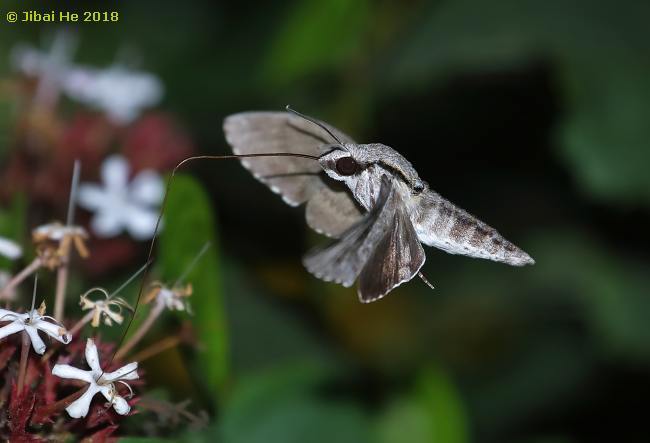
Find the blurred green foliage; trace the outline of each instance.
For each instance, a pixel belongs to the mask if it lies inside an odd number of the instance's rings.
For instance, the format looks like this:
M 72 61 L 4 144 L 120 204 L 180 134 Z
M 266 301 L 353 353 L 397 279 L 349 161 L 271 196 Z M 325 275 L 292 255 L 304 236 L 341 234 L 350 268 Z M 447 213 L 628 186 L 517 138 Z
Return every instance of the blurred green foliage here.
M 165 227 L 160 239 L 159 263 L 161 275 L 169 282 L 174 282 L 181 277 L 180 272 L 192 263 L 207 242 L 211 246 L 180 283 L 190 282 L 197 296 L 191 298 L 193 317 L 193 324 L 196 330 L 202 351 L 197 361 L 203 385 L 208 389 L 214 399 L 218 398 L 228 380 L 229 353 L 228 346 L 229 339 L 227 330 L 218 254 L 219 246 L 214 233 L 215 222 L 207 195 L 194 178 L 184 175 L 176 175 L 169 189 L 164 223 Z
M 297 442 L 309 441 L 316 442 L 369 442 L 368 427 L 364 415 L 357 405 L 349 401 L 328 400 L 316 395 L 318 383 L 323 382 L 327 371 L 315 366 L 296 365 L 283 367 L 261 372 L 255 375 L 241 378 L 225 407 L 223 416 L 220 424 L 223 441 L 254 443 L 270 441 Z
M 414 390 L 410 395 L 395 400 L 385 413 L 378 425 L 378 441 L 382 443 L 395 443 L 403 441 L 407 438 L 412 443 L 438 442 L 461 443 L 469 441 L 467 420 L 462 403 L 454 385 L 444 373 L 439 368 L 428 367 L 418 377 Z M 404 435 L 408 428 L 408 438 Z
M 352 54 L 358 53 L 363 44 L 363 40 L 370 24 L 371 6 L 367 0 L 352 1 L 342 0 L 300 2 L 290 12 L 270 45 L 260 75 L 270 85 L 287 85 L 308 75 L 324 69 L 331 69 L 347 62 Z M 332 24 L 336 24 L 336 30 L 332 29 Z
M 647 56 L 650 45 L 645 17 L 650 16 L 650 3 L 632 0 L 616 2 L 582 0 L 566 1 L 507 0 L 489 4 L 474 0 L 460 0 L 432 4 L 421 20 L 411 39 L 407 40 L 395 64 L 389 68 L 388 78 L 395 86 L 428 84 L 433 78 L 445 77 L 465 69 L 496 70 L 542 58 L 553 60 L 556 79 L 564 96 L 565 120 L 558 126 L 560 155 L 567 163 L 584 189 L 596 197 L 619 202 L 629 200 L 647 202 L 650 183 L 644 169 L 648 161 L 650 87 L 646 79 L 650 76 L 650 61 Z
M 3 211 L 0 211 L 0 236 L 14 241 L 20 244 L 24 244 L 28 234 L 26 227 L 26 209 L 27 201 L 24 195 L 17 194 L 13 196 L 10 207 Z M 0 255 L 0 269 L 6 269 L 11 268 L 12 264 L 10 259 Z M 29 251 L 23 251 L 29 260 L 31 254 Z

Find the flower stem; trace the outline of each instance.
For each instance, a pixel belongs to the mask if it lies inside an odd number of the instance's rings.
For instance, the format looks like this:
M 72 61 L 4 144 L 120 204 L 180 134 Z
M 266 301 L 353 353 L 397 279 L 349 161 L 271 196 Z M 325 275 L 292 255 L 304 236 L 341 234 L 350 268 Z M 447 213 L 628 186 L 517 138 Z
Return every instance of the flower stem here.
M 28 362 L 30 341 L 29 336 L 26 331 L 22 330 L 22 343 L 20 363 L 19 370 L 18 383 L 17 381 L 18 392 L 22 393 L 24 386 L 26 375 Z
M 115 358 L 119 360 L 123 358 L 143 337 L 149 330 L 157 318 L 162 312 L 165 306 L 164 302 L 157 302 L 151 310 L 148 316 L 131 338 L 122 346 L 115 355 Z
M 63 262 L 57 271 L 56 291 L 55 295 L 54 318 L 63 319 L 64 308 L 65 294 L 67 285 L 68 277 L 68 271 L 69 251 L 63 258 Z
M 89 388 L 85 387 L 54 403 L 47 405 L 41 407 L 36 409 L 32 417 L 31 424 L 40 424 L 47 420 L 51 415 L 65 408 L 80 397 L 88 389 Z
M 54 311 L 54 317 L 63 322 L 65 296 L 67 285 L 69 270 L 70 248 L 65 248 L 64 256 L 62 258 L 62 263 L 57 272 L 57 276 Z M 81 166 L 79 160 L 75 160 L 73 169 L 66 222 L 66 226 L 71 227 L 74 221 L 74 210 L 76 206 L 76 198 Z
M 90 322 L 94 315 L 94 310 L 95 309 L 91 310 L 75 324 L 72 328 L 68 330 L 68 333 L 73 336 L 83 327 L 88 323 Z
M 31 263 L 9 281 L 5 287 L 0 291 L 0 299 L 6 298 L 11 291 L 23 281 L 33 273 L 41 267 L 42 263 L 41 259 L 37 256 Z
M 166 350 L 174 347 L 178 345 L 181 341 L 180 337 L 176 336 L 170 336 L 164 338 L 157 342 L 149 346 L 135 354 L 132 358 L 133 361 L 141 362 Z

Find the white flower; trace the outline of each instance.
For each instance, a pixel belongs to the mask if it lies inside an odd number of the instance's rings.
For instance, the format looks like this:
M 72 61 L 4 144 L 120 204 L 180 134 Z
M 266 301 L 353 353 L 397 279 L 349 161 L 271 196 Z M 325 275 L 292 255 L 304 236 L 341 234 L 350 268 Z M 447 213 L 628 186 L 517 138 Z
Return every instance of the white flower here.
M 189 284 L 184 287 L 179 285 L 170 288 L 158 282 L 154 282 L 144 299 L 145 303 L 149 303 L 155 300 L 156 305 L 163 306 L 172 311 L 187 311 L 191 313 L 189 302 L 187 300 L 192 294 L 193 290 L 191 285 Z
M 120 65 L 112 65 L 105 69 L 98 69 L 79 67 L 69 70 L 64 77 L 63 84 L 63 89 L 69 97 L 89 106 L 103 111 L 114 121 L 121 124 L 128 123 L 136 119 L 144 108 L 156 105 L 163 97 L 163 88 L 161 82 L 153 75 L 145 72 L 132 70 Z
M 119 155 L 113 155 L 104 161 L 101 172 L 103 187 L 94 184 L 84 183 L 79 186 L 78 201 L 81 206 L 96 213 L 91 222 L 92 229 L 98 236 L 107 238 L 116 236 L 126 229 L 131 236 L 138 240 L 144 240 L 149 239 L 153 236 L 158 215 L 157 207 L 163 199 L 164 187 L 162 179 L 158 173 L 152 170 L 145 170 L 136 175 L 129 184 L 129 165 L 125 158 Z
M 58 222 L 53 222 L 38 227 L 32 230 L 32 239 L 36 247 L 38 256 L 45 267 L 52 269 L 59 267 L 62 263 L 62 259 L 69 256 L 70 250 L 73 246 L 82 258 L 88 258 L 89 252 L 84 243 L 88 236 L 86 230 L 79 226 L 69 225 L 64 225 Z
M 38 77 L 38 83 L 34 97 L 35 104 L 51 106 L 57 103 L 62 81 L 70 66 L 70 60 L 76 47 L 76 40 L 75 35 L 67 32 L 57 32 L 52 40 L 49 52 L 43 52 L 28 45 L 17 45 L 12 49 L 11 62 L 15 69 L 29 76 Z
M 84 228 L 79 226 L 70 226 L 64 225 L 58 222 L 54 222 L 42 225 L 32 230 L 32 235 L 35 241 L 39 241 L 48 240 L 56 242 L 60 242 L 66 237 L 78 237 L 84 239 L 88 238 L 88 235 Z
M 0 254 L 12 260 L 22 257 L 22 248 L 16 243 L 6 238 L 0 237 Z
M 122 312 L 123 307 L 133 311 L 129 304 L 121 297 L 112 297 L 102 288 L 93 288 L 80 296 L 80 305 L 82 310 L 93 310 L 93 314 L 91 324 L 94 327 L 98 327 L 102 318 L 107 326 L 112 326 L 113 322 L 121 324 L 124 319 Z M 105 296 L 104 300 L 91 301 L 88 297 L 89 293 L 99 291 Z
M 83 370 L 64 364 L 58 364 L 53 367 L 52 374 L 65 379 L 74 379 L 89 383 L 88 389 L 65 409 L 72 418 L 86 417 L 93 397 L 100 391 L 105 398 L 118 414 L 125 415 L 129 413 L 131 408 L 126 399 L 118 394 L 115 384 L 120 383 L 126 386 L 132 394 L 131 387 L 124 381 L 138 379 L 137 369 L 138 363 L 132 362 L 112 372 L 104 372 L 100 366 L 97 348 L 93 340 L 88 338 L 85 350 L 85 359 L 92 370 Z
M 28 76 L 34 77 L 39 76 L 43 73 L 47 61 L 48 55 L 28 45 L 23 44 L 19 44 L 12 48 L 10 56 L 10 62 L 14 69 Z
M 44 332 L 49 336 L 67 345 L 71 340 L 71 336 L 63 326 L 58 321 L 51 317 L 43 315 L 45 310 L 44 303 L 38 310 L 34 308 L 31 312 L 23 313 L 18 313 L 0 308 L 0 321 L 10 321 L 12 322 L 0 329 L 0 339 L 24 330 L 28 334 L 35 352 L 42 355 L 46 351 L 46 346 L 38 333 L 39 330 Z
M 83 104 L 102 111 L 113 121 L 120 124 L 129 123 L 137 118 L 145 108 L 153 106 L 160 102 L 164 93 L 161 81 L 153 74 L 128 68 L 117 62 L 103 69 L 76 64 L 70 61 L 76 42 L 73 35 L 57 32 L 49 52 L 44 52 L 27 45 L 18 45 L 13 48 L 11 55 L 11 63 L 16 70 L 26 75 L 39 78 L 39 87 L 36 95 L 52 95 L 55 102 L 59 89 L 72 99 Z M 39 97 L 44 100 L 49 97 Z

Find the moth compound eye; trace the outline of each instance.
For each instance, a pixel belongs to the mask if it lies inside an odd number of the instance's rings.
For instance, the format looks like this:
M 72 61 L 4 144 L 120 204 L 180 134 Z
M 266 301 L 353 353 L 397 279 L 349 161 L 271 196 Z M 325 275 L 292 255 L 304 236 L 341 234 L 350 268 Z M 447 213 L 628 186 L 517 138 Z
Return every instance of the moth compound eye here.
M 343 157 L 338 159 L 336 163 L 336 169 L 339 174 L 343 176 L 349 176 L 354 174 L 357 172 L 358 166 L 357 162 L 351 157 Z

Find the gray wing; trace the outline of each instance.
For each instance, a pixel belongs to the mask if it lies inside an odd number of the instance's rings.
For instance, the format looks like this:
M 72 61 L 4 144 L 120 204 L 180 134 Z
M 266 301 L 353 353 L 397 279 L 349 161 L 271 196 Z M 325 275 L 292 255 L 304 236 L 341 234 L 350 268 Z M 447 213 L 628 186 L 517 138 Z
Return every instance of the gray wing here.
M 320 233 L 332 238 L 340 238 L 346 230 L 356 223 L 360 221 L 362 217 L 362 211 L 356 201 L 352 198 L 349 190 L 342 183 L 325 176 L 319 191 L 314 193 L 306 205 L 306 210 L 305 214 L 307 223 L 311 228 Z
M 297 206 L 308 201 L 306 216 L 308 224 L 316 231 L 335 238 L 361 218 L 361 212 L 348 190 L 343 188 L 324 174 L 318 162 L 308 159 L 287 157 L 243 158 L 242 165 L 250 170 L 254 177 L 267 185 L 274 192 L 280 194 L 288 205 Z M 332 143 L 331 137 L 322 129 L 310 122 L 287 112 L 248 112 L 231 115 L 226 118 L 223 125 L 226 138 L 235 154 L 274 152 L 300 153 L 319 156 L 324 146 Z M 351 138 L 335 128 L 321 122 L 345 143 L 354 143 Z
M 345 232 L 339 240 L 324 248 L 317 249 L 307 254 L 303 261 L 306 268 L 318 278 L 338 283 L 350 287 L 361 273 L 359 295 L 362 302 L 373 301 L 385 295 L 394 287 L 411 278 L 417 273 L 424 262 L 424 252 L 418 240 L 410 220 L 403 210 L 403 204 L 398 194 L 392 186 L 392 182 L 384 175 L 378 199 L 372 210 L 365 215 L 360 221 Z M 395 252 L 393 248 L 401 248 Z
M 396 287 L 403 283 L 412 279 L 419 271 L 425 261 L 425 253 L 408 215 L 402 208 L 398 206 L 388 230 L 376 247 L 363 268 L 359 278 L 358 294 L 361 301 L 367 303 L 380 299 Z

